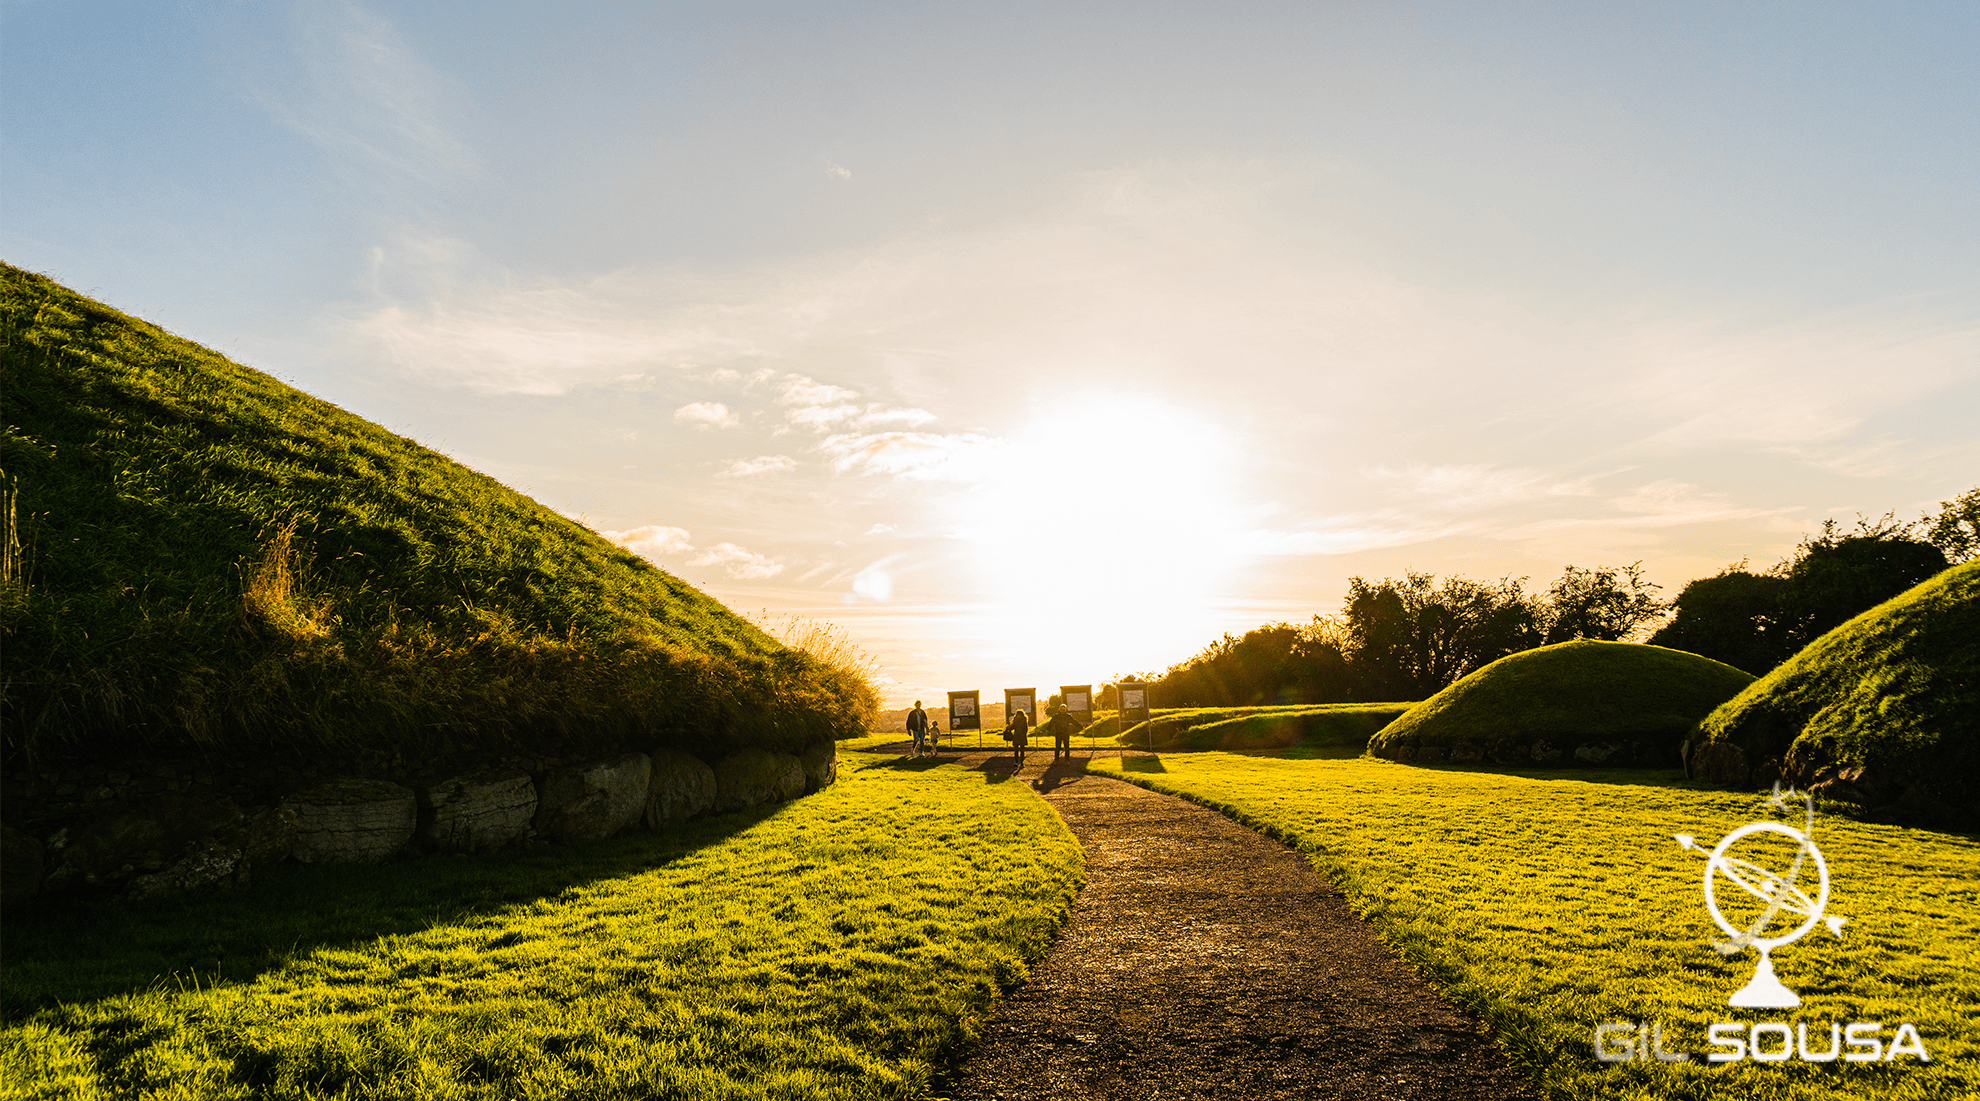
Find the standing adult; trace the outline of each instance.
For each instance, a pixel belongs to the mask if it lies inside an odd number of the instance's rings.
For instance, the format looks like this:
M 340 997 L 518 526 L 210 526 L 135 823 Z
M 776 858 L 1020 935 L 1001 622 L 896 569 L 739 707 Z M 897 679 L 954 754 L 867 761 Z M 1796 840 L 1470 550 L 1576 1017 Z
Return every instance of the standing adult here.
M 1023 709 L 1014 709 L 1007 720 L 1006 736 L 1012 743 L 1016 760 L 1021 766 L 1026 753 L 1030 723 L 1029 715 Z
M 919 756 L 923 754 L 929 729 L 929 718 L 920 701 L 916 700 L 907 717 L 906 724 L 908 732 L 913 736 L 914 748 L 914 755 Z
M 1062 755 L 1069 759 L 1071 755 L 1071 738 L 1078 724 L 1070 712 L 1061 704 L 1046 725 L 1052 734 L 1054 746 L 1053 759 L 1057 760 Z

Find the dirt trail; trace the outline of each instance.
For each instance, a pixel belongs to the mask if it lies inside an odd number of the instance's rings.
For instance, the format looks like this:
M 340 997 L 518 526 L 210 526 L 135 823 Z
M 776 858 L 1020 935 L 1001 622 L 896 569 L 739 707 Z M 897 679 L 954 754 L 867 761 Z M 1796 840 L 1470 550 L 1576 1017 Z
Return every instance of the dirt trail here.
M 1508 1064 L 1480 1024 L 1451 1005 L 1388 953 L 1332 886 L 1295 852 L 1204 807 L 1111 779 L 1081 775 L 1085 749 L 1062 763 L 1035 749 L 1014 782 L 1031 782 L 1062 815 L 1086 850 L 1088 881 L 1060 938 L 1026 983 L 1007 998 L 949 1092 L 956 1101 L 1227 1098 L 1532 1098 L 1538 1095 Z M 1011 755 L 964 750 L 947 758 L 990 773 L 1014 773 Z

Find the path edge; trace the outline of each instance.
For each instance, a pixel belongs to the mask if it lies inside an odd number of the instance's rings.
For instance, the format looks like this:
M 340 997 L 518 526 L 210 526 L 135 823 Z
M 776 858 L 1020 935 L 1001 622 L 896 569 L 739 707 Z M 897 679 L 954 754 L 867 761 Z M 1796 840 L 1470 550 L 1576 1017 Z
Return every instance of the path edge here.
M 1356 916 L 1367 923 L 1379 942 L 1395 958 L 1418 975 L 1436 993 L 1490 1028 L 1493 1041 L 1513 1067 L 1544 1097 L 1554 1101 L 1569 1101 L 1572 1096 L 1552 1081 L 1549 1073 L 1566 1049 L 1549 1045 L 1543 1038 L 1547 1023 L 1511 999 L 1489 998 L 1483 984 L 1473 979 L 1460 964 L 1397 941 L 1393 906 L 1385 898 L 1362 889 L 1357 871 L 1337 856 L 1309 843 L 1303 834 L 1262 820 L 1239 807 L 1198 793 L 1166 789 L 1146 777 L 1092 770 L 1090 761 L 1081 767 L 1084 775 L 1120 781 L 1213 810 L 1240 825 L 1289 847 L 1338 889 Z

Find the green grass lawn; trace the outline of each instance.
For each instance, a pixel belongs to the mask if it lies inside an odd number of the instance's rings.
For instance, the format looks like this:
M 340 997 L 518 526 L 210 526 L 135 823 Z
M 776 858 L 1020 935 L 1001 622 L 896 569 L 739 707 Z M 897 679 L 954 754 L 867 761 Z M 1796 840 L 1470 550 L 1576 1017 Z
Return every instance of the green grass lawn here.
M 245 898 L 200 897 L 12 916 L 3 930 L 6 1026 L 0 1045 L 0 1097 L 323 1098 L 777 1098 L 921 1096 L 1006 988 L 1047 948 L 1083 875 L 1080 849 L 1062 821 L 1024 786 L 895 758 L 845 754 L 839 785 L 796 802 L 592 845 L 474 858 L 431 857 L 378 867 L 318 868 L 266 875 Z
M 1206 803 L 1295 845 L 1341 888 L 1390 946 L 1441 988 L 1493 1024 L 1513 1059 L 1555 1098 L 1969 1098 L 1980 1089 L 1980 844 L 1975 838 L 1818 816 L 1814 835 L 1833 873 L 1829 913 L 1850 918 L 1839 941 L 1822 929 L 1774 953 L 1776 971 L 1805 1001 L 1796 1010 L 1735 1010 L 1724 1003 L 1754 971 L 1752 952 L 1722 958 L 1709 944 L 1718 934 L 1701 901 L 1702 857 L 1680 850 L 1673 835 L 1693 834 L 1708 848 L 1732 828 L 1764 816 L 1755 796 L 1694 789 L 1675 773 L 1645 770 L 1509 773 L 1479 769 L 1419 768 L 1370 759 L 1310 759 L 1212 752 L 1095 760 L 1091 769 Z M 1881 1021 L 1886 1043 L 1900 1021 L 1916 1025 L 1932 1063 L 1738 1063 L 1599 1063 L 1592 1055 L 1597 1023 L 1662 1021 L 1667 1051 L 1709 1052 L 1704 1033 L 1711 1022 L 1809 1021 L 1819 1051 L 1831 1022 Z

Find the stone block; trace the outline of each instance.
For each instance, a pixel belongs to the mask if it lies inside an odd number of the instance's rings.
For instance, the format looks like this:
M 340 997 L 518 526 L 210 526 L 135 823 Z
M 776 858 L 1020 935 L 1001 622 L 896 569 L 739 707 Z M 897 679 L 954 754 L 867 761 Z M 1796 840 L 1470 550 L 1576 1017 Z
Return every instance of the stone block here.
M 288 798 L 284 805 L 295 814 L 297 825 L 292 854 L 303 863 L 375 862 L 387 858 L 402 849 L 412 837 L 417 823 L 416 799 L 412 790 L 386 781 L 340 779 Z
M 563 843 L 607 838 L 638 823 L 647 805 L 652 765 L 651 757 L 640 752 L 550 772 L 540 787 L 534 826 L 540 836 Z
M 803 764 L 796 756 L 757 749 L 748 749 L 726 756 L 714 767 L 717 783 L 716 811 L 725 812 L 763 803 L 786 800 L 804 794 L 806 778 Z
M 799 758 L 805 773 L 805 794 L 814 793 L 836 781 L 836 740 L 823 739 L 809 746 Z
M 529 774 L 518 771 L 495 771 L 455 777 L 418 790 L 419 820 L 416 834 L 422 847 L 435 851 L 469 853 L 503 848 L 524 839 L 538 808 L 538 794 Z
M 716 802 L 717 784 L 715 772 L 706 762 L 692 755 L 670 750 L 663 750 L 653 754 L 648 796 L 643 821 L 650 827 L 682 821 L 712 809 Z

